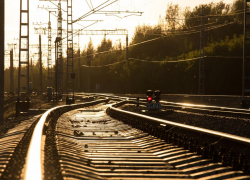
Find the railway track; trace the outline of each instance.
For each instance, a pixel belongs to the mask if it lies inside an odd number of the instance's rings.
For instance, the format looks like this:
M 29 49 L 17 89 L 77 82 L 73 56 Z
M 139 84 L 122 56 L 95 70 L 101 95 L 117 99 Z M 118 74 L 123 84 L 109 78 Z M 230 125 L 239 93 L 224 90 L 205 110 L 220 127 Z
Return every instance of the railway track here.
M 216 115 L 230 117 L 246 118 L 249 119 L 250 117 L 250 109 L 234 108 L 217 106 L 193 104 L 191 103 L 182 103 L 172 102 L 163 100 L 161 101 L 162 107 L 162 108 L 168 110 L 168 109 L 185 112 L 190 112 L 206 114 L 212 115 Z M 136 104 L 137 100 L 137 98 L 132 97 L 112 96 L 114 95 L 104 94 L 99 94 L 99 96 L 108 98 L 112 97 L 113 98 L 119 99 L 119 98 L 125 101 L 128 103 Z M 140 96 L 139 100 L 139 104 L 145 108 L 146 98 L 141 98 Z M 90 94 L 93 96 L 96 94 Z M 231 96 L 229 97 L 233 97 L 235 96 Z
M 109 96 L 109 99 L 102 97 L 98 100 L 75 105 L 55 107 L 49 110 L 41 116 L 34 117 L 29 123 L 16 140 L 9 153 L 9 157 L 2 163 L 2 170 L 1 179 L 35 179 L 69 179 L 250 179 L 248 162 L 250 155 L 249 149 L 250 139 L 205 129 L 194 127 L 131 112 L 125 111 L 118 108 L 129 101 L 126 97 L 122 98 Z M 11 133 L 6 141 L 2 141 L 2 145 L 9 143 L 12 136 Z M 2 159 L 3 153 L 0 157 Z

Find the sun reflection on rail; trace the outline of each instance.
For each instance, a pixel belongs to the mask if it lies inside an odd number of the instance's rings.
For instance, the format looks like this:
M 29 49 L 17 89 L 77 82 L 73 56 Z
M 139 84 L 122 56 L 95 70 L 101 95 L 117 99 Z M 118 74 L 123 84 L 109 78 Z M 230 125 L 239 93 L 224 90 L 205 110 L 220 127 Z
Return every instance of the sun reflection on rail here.
M 34 179 L 38 180 L 42 180 L 42 166 L 41 155 L 42 135 L 43 127 L 47 117 L 50 112 L 58 107 L 54 108 L 53 108 L 47 111 L 42 115 L 35 128 L 32 137 L 28 152 L 27 159 L 26 167 L 25 172 L 25 180 L 34 180 Z

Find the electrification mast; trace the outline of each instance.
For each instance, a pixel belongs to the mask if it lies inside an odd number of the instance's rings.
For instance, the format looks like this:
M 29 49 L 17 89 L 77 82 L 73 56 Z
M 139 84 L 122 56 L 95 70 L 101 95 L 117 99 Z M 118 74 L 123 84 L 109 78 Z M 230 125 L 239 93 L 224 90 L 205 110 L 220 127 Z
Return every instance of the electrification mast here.
M 93 6 L 90 11 L 78 18 L 74 20 L 72 18 L 72 0 L 60 0 L 58 6 L 51 1 L 58 1 L 58 0 L 39 0 L 42 1 L 49 1 L 58 7 L 58 22 L 57 37 L 55 42 L 56 60 L 56 85 L 57 93 L 60 97 L 63 93 L 63 75 L 62 48 L 62 40 L 66 38 L 62 38 L 62 16 L 61 1 L 67 1 L 67 56 L 67 75 L 66 73 L 67 81 L 67 93 L 66 104 L 70 104 L 74 103 L 74 83 L 75 75 L 74 71 L 73 54 L 73 44 L 74 46 L 73 39 L 75 31 L 74 33 L 73 29 L 73 23 L 75 23 L 91 15 L 96 13 L 100 14 L 111 15 L 123 13 L 133 13 L 133 15 L 142 14 L 142 12 L 117 11 L 101 11 L 101 10 L 114 3 L 118 1 L 119 0 L 108 0 L 94 8 Z M 84 27 L 83 29 L 85 29 L 94 24 L 100 21 L 96 21 L 92 24 Z M 86 20 L 89 21 L 94 21 L 92 20 Z
M 42 57 L 41 42 L 41 35 L 39 35 L 39 54 L 38 52 L 39 56 L 39 70 L 40 78 L 39 78 L 40 80 L 39 85 L 40 83 L 39 89 L 40 87 L 39 92 L 41 95 L 43 91 L 42 76 Z
M 57 72 L 57 76 L 56 81 L 58 90 L 57 93 L 57 98 L 61 99 L 63 92 L 63 66 L 62 49 L 62 18 L 61 1 L 59 1 L 58 6 L 58 20 L 57 35 L 57 39 L 59 40 L 57 44 L 56 59 Z
M 250 59 L 247 59 L 246 56 L 246 43 L 250 41 L 250 35 L 249 37 L 250 27 L 250 13 L 246 11 L 250 5 L 250 0 L 244 0 L 244 30 L 243 47 L 243 61 L 242 78 L 242 96 L 243 100 L 242 101 L 242 107 L 244 108 L 248 108 L 250 107 L 250 103 L 246 98 L 245 100 L 245 96 L 250 94 L 250 68 L 249 70 L 250 64 Z
M 21 110 L 24 111 L 28 110 L 29 106 L 29 97 L 30 93 L 29 86 L 29 0 L 20 0 L 20 24 L 19 29 L 20 27 L 19 38 L 19 60 L 18 81 L 18 95 L 16 107 L 16 115 L 18 116 Z
M 66 104 L 71 104 L 75 103 L 74 96 L 74 83 L 75 75 L 74 71 L 73 52 L 73 29 L 72 10 L 72 0 L 67 0 L 67 91 Z
M 49 15 L 48 30 L 48 50 L 47 65 L 48 70 L 47 79 L 47 87 L 52 87 L 52 54 L 51 56 L 52 52 L 51 54 L 52 48 L 51 43 L 52 39 L 51 28 L 52 30 L 51 26 L 50 15 L 52 12 L 56 12 L 54 11 L 49 11 Z
M 4 53 L 4 46 L 5 40 L 4 42 L 5 32 L 4 34 L 5 26 L 5 0 L 0 0 L 0 65 L 1 69 L 0 78 L 0 123 L 2 123 L 4 119 Z
M 202 6 L 201 17 L 201 25 L 200 29 L 201 27 L 200 34 L 200 52 L 199 69 L 199 88 L 198 93 L 201 94 L 205 94 L 205 85 L 203 84 L 205 84 L 204 80 L 205 82 L 204 60 L 204 48 L 205 44 L 204 29 L 204 22 L 205 10 L 204 6 Z
M 53 3 L 53 4 L 57 6 L 58 13 L 57 18 L 58 16 L 57 23 L 57 36 L 55 42 L 55 48 L 56 55 L 55 53 L 56 69 L 56 76 L 55 80 L 56 92 L 56 99 L 57 101 L 62 98 L 63 90 L 63 67 L 62 48 L 62 14 L 61 1 L 66 1 L 68 0 L 50 0 L 51 4 L 52 2 L 53 1 L 59 1 L 57 5 Z M 50 78 L 52 82 L 52 63 L 50 58 L 51 58 L 51 24 L 49 19 L 49 26 L 50 28 L 48 28 L 49 33 L 48 34 L 48 44 L 49 42 L 48 49 L 48 78 Z M 46 0 L 39 0 L 42 1 L 48 1 Z M 50 17 L 50 12 L 49 15 Z
M 14 93 L 14 80 L 13 76 L 14 72 L 13 65 L 13 58 L 14 60 L 13 55 L 13 49 L 11 49 L 10 54 L 10 92 Z

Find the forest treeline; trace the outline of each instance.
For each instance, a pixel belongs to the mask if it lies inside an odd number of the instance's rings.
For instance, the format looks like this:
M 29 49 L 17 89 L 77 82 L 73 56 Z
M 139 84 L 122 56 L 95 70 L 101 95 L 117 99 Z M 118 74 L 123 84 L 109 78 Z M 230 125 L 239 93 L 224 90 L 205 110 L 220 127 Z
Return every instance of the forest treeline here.
M 189 8 L 181 9 L 178 4 L 170 3 L 166 8 L 166 13 L 164 17 L 159 18 L 158 24 L 154 26 L 150 25 L 138 25 L 135 30 L 132 40 L 129 45 L 128 60 L 126 62 L 126 48 L 120 42 L 115 44 L 109 39 L 103 38 L 101 44 L 95 49 L 91 39 L 88 44 L 81 52 L 75 49 L 74 56 L 74 68 L 76 76 L 75 81 L 75 91 L 89 92 L 89 78 L 90 80 L 90 92 L 132 93 L 144 93 L 148 89 L 154 90 L 158 89 L 165 93 L 177 93 L 198 94 L 198 89 L 199 67 L 200 45 L 200 36 L 201 20 L 203 21 L 205 29 L 204 41 L 205 45 L 205 94 L 225 94 L 237 95 L 241 94 L 242 72 L 243 38 L 244 0 L 237 0 L 231 4 L 227 4 L 223 2 L 203 4 L 205 15 L 201 17 L 202 6 L 200 5 L 192 9 Z M 33 67 L 33 87 L 39 90 L 39 66 L 38 64 Z M 5 90 L 9 92 L 9 69 L 5 69 Z M 47 72 L 45 67 L 43 70 L 43 90 L 46 91 L 47 81 Z M 65 82 L 64 87 L 66 91 L 66 66 L 65 64 L 64 69 Z M 17 77 L 17 68 L 14 71 L 14 77 Z M 15 88 L 17 85 L 17 78 L 15 78 Z M 249 51 L 246 51 L 246 56 L 250 55 Z M 248 43 L 246 49 L 250 48 Z M 91 68 L 88 67 L 91 62 Z M 66 57 L 64 60 L 66 64 Z

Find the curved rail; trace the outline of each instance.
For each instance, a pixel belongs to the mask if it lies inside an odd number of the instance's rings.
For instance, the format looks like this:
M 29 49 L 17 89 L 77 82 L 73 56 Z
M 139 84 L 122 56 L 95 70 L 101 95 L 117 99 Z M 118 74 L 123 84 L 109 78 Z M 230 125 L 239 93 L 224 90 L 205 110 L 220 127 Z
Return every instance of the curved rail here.
M 59 110 L 63 110 L 62 113 L 64 112 L 83 107 L 88 106 L 94 105 L 100 103 L 108 101 L 106 100 L 98 100 L 96 101 L 88 102 L 79 104 L 67 105 L 60 106 L 50 109 L 43 114 L 37 124 L 34 130 L 28 152 L 27 157 L 27 159 L 25 167 L 25 172 L 24 179 L 29 180 L 34 180 L 34 176 L 36 180 L 42 180 L 42 162 L 41 155 L 42 139 L 43 131 L 45 123 L 48 119 L 49 115 Z
M 123 110 L 115 108 L 125 103 L 122 102 L 114 106 L 111 106 L 107 111 L 111 116 L 118 117 L 120 116 L 121 119 L 127 119 L 124 121 L 132 124 L 130 125 L 137 127 L 142 128 L 143 131 L 151 127 L 153 129 L 148 132 L 156 132 L 157 136 L 161 133 L 160 136 L 166 138 L 166 133 L 172 132 L 171 133 L 176 135 L 176 137 L 181 136 L 186 136 L 189 138 L 197 139 L 200 142 L 208 143 L 208 145 L 214 145 L 216 149 L 223 147 L 228 150 L 233 149 L 236 154 L 240 154 L 244 153 L 246 158 L 250 160 L 250 154 L 249 150 L 247 150 L 250 146 L 250 139 L 217 131 L 192 126 L 178 123 L 153 117 L 136 113 Z M 157 128 L 162 125 L 166 127 L 163 129 L 159 129 Z M 175 138 L 172 135 L 171 138 Z
M 202 128 L 189 125 L 181 124 L 182 123 L 177 123 L 170 121 L 157 118 L 145 115 L 140 114 L 127 111 L 119 109 L 114 107 L 110 107 L 110 109 L 127 115 L 136 117 L 141 119 L 145 119 L 158 122 L 161 123 L 167 124 L 172 126 L 179 127 L 183 129 L 185 128 L 186 129 L 199 132 L 199 133 L 203 133 L 212 135 L 217 136 L 221 138 L 226 138 L 232 140 L 241 141 L 239 142 L 245 143 L 249 145 L 250 145 L 250 139 L 243 137 L 238 136 L 225 133 L 212 130 Z
M 26 167 L 25 179 L 28 180 L 33 180 L 35 176 L 37 180 L 42 180 L 42 165 L 41 156 L 42 134 L 44 125 L 47 118 L 50 113 L 56 109 L 61 108 L 61 106 L 59 107 L 57 107 L 50 109 L 43 114 L 37 124 L 34 130 L 29 148 L 28 153 Z
M 234 108 L 218 106 L 205 105 L 201 104 L 183 103 L 173 102 L 161 100 L 162 107 L 170 107 L 175 109 L 188 110 L 195 110 L 204 112 L 205 111 L 211 112 L 226 113 L 234 115 L 243 114 L 249 116 L 250 116 L 250 110 L 248 109 Z M 92 95 L 110 98 L 111 99 L 120 99 L 129 101 L 133 103 L 136 103 L 137 98 L 131 97 L 118 96 L 111 94 L 93 93 L 89 94 Z M 141 98 L 140 96 L 140 103 L 147 103 L 146 98 Z M 228 97 L 232 97 L 230 96 L 229 96 Z M 199 96 L 198 94 L 197 96 Z M 226 97 L 228 96 L 224 96 Z

